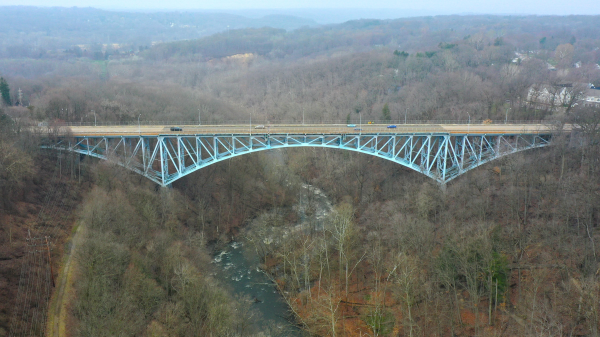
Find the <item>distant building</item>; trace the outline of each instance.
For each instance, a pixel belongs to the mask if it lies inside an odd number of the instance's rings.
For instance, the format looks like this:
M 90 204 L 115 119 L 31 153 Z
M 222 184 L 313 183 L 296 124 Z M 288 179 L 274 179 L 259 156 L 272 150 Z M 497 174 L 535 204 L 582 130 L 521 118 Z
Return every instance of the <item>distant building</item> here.
M 553 106 L 561 106 L 569 103 L 571 99 L 572 91 L 571 93 L 572 84 L 548 85 L 541 84 L 543 85 L 535 85 L 530 87 L 527 98 L 527 102 L 533 105 L 538 106 L 538 105 L 555 107 Z
M 541 108 L 548 107 L 552 108 L 559 107 L 567 107 L 570 103 L 573 108 L 575 105 L 591 107 L 600 107 L 600 87 L 597 87 L 592 84 L 580 83 L 559 83 L 555 84 L 540 84 L 530 87 L 527 98 L 527 102 L 536 108 Z
M 595 88 L 597 87 L 593 87 L 586 90 L 579 104 L 581 104 L 586 107 L 600 107 L 600 88 L 596 89 Z

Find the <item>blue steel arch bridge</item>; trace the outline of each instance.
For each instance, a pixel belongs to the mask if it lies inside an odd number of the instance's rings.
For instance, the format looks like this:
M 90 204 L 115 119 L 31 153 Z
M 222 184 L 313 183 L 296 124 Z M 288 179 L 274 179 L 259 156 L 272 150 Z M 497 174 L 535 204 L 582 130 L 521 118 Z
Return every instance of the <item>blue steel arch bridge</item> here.
M 547 146 L 551 141 L 554 131 L 551 126 L 538 124 L 478 125 L 439 125 L 399 125 L 395 128 L 389 128 L 384 125 L 364 125 L 359 128 L 348 127 L 344 125 L 277 125 L 252 127 L 247 125 L 211 126 L 184 126 L 175 128 L 167 126 L 89 127 L 73 127 L 42 147 L 51 149 L 69 151 L 110 161 L 138 173 L 162 186 L 166 186 L 191 173 L 218 162 L 238 156 L 266 150 L 296 147 L 321 147 L 355 151 L 388 160 L 416 171 L 444 184 L 473 169 L 497 158 L 525 150 Z

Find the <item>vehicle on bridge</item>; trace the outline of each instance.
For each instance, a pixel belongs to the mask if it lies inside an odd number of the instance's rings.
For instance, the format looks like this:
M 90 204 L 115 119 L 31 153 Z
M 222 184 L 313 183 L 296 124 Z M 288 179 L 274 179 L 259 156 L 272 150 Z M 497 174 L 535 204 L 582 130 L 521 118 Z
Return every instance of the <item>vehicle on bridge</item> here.
M 257 125 L 253 128 L 258 129 L 265 129 L 265 126 L 263 125 Z
M 181 127 L 172 127 L 171 126 L 170 131 L 183 131 Z
M 395 125 L 388 125 L 387 128 L 397 128 L 397 126 Z
M 348 124 L 347 127 L 356 127 L 356 125 L 354 124 Z

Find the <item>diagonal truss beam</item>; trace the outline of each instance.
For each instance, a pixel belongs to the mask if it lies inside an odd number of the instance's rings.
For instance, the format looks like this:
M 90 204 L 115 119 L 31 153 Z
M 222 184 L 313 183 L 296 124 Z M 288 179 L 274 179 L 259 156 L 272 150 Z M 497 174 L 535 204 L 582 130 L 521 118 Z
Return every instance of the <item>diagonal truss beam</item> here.
M 67 150 L 113 162 L 134 171 L 163 186 L 168 185 L 186 175 L 220 161 L 244 154 L 271 149 L 295 147 L 319 147 L 343 149 L 368 154 L 392 161 L 421 173 L 443 184 L 452 180 L 468 171 L 495 159 L 517 152 L 550 145 L 552 134 L 505 134 L 497 135 L 433 133 L 421 134 L 398 134 L 388 133 L 364 134 L 251 134 L 175 135 L 141 136 L 83 136 L 67 139 L 60 139 L 42 147 L 52 149 Z

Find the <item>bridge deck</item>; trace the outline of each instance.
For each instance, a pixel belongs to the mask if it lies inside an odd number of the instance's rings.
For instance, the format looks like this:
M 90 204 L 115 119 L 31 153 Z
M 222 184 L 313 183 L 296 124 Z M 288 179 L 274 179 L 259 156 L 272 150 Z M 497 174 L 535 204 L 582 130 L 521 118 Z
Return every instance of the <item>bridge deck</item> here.
M 171 125 L 111 126 L 73 126 L 69 127 L 74 136 L 115 136 L 138 135 L 154 136 L 161 135 L 231 134 L 355 134 L 359 133 L 370 134 L 390 133 L 394 134 L 409 133 L 436 133 L 459 134 L 534 134 L 547 133 L 553 130 L 552 126 L 541 124 L 420 124 L 400 124 L 395 128 L 389 128 L 385 125 L 366 124 L 349 127 L 345 125 L 320 125 L 316 124 L 308 125 L 283 125 L 265 125 L 264 129 L 257 129 L 255 125 L 177 125 L 183 131 L 170 131 Z

